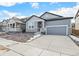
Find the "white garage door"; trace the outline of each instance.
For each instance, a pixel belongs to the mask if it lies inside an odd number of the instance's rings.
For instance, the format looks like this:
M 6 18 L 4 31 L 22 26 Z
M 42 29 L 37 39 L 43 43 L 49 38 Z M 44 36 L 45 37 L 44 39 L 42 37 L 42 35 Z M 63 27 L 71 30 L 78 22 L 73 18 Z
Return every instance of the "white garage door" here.
M 68 35 L 68 26 L 66 25 L 57 25 L 53 26 L 48 26 L 47 29 L 47 34 L 50 35 Z

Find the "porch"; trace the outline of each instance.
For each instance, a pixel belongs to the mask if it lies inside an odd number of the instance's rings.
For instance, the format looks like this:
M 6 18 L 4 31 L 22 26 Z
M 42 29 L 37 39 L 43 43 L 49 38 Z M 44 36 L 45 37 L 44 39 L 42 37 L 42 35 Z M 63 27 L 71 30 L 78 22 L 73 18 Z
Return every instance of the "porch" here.
M 8 24 L 8 28 L 7 26 L 8 32 L 21 32 L 22 30 L 21 25 L 22 27 L 22 23 L 12 23 Z

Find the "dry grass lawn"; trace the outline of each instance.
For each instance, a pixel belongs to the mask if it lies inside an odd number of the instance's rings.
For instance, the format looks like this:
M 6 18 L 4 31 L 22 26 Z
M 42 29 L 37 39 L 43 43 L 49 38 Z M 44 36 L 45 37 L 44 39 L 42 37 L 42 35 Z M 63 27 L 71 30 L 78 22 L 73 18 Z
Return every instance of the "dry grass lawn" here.
M 76 36 L 79 36 L 79 30 L 72 29 L 72 34 Z
M 31 38 L 32 36 L 33 38 L 33 33 L 8 33 L 10 34 L 0 35 L 1 38 L 4 38 L 8 40 L 11 40 L 19 42 L 25 42 Z

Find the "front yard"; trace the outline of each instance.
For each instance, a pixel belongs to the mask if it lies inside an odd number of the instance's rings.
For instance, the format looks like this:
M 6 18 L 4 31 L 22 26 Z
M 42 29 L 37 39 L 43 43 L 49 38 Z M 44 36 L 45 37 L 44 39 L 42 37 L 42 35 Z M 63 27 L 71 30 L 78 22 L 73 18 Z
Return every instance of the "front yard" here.
M 70 37 L 66 36 L 54 35 L 42 35 L 41 37 L 37 38 L 34 40 L 29 42 L 23 43 L 10 40 L 5 40 L 7 39 L 0 38 L 0 56 L 79 56 L 79 47 L 72 41 Z M 8 34 L 13 36 L 16 37 L 18 36 L 16 35 L 21 35 L 22 37 L 22 34 L 24 35 L 25 34 L 26 35 L 28 33 L 16 33 L 17 34 L 10 33 L 12 34 Z M 14 36 L 15 35 L 17 36 Z
M 19 42 L 25 42 L 30 39 L 33 35 L 33 33 L 7 33 L 3 35 L 0 35 L 1 38 L 4 38 L 8 40 L 11 40 Z

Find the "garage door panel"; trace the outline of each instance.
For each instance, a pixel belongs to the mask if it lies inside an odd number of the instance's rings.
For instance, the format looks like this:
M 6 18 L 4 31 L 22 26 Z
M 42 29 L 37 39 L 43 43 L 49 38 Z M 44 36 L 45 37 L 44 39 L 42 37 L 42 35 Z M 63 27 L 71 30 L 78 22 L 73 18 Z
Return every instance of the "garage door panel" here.
M 67 27 L 65 26 L 63 27 L 47 27 L 47 34 L 52 35 L 66 35 L 66 33 Z

